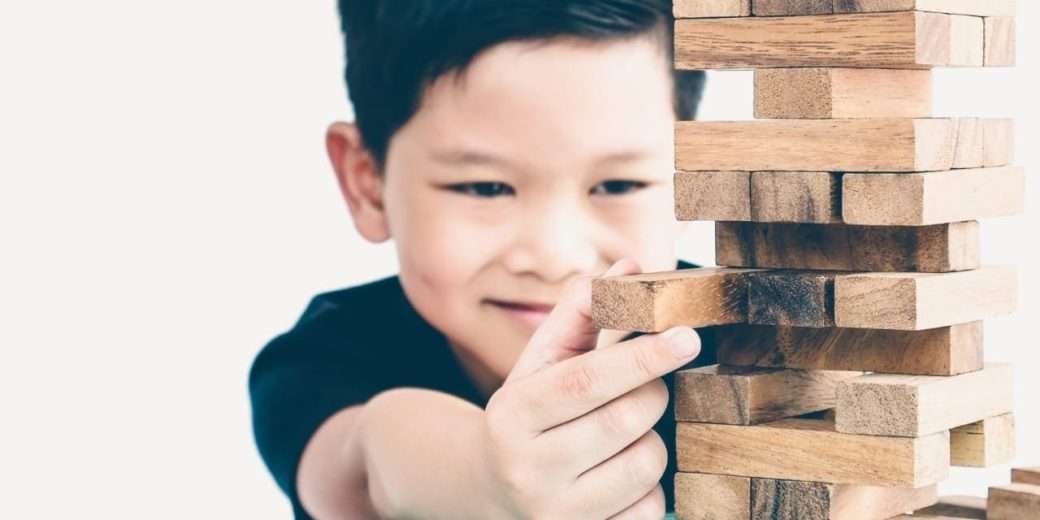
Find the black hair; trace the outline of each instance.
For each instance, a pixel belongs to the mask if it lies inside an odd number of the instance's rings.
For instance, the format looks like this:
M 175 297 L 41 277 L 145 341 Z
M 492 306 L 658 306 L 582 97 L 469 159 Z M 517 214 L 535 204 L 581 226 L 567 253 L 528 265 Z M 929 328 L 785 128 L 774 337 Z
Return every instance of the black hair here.
M 464 71 L 478 54 L 498 44 L 513 41 L 533 41 L 567 37 L 593 41 L 617 40 L 658 35 L 669 65 L 673 59 L 671 0 L 338 0 L 346 51 L 345 80 L 363 142 L 383 170 L 391 136 L 408 122 L 418 109 L 427 87 L 444 74 Z M 705 79 L 703 71 L 674 71 L 676 117 L 682 120 L 695 118 Z

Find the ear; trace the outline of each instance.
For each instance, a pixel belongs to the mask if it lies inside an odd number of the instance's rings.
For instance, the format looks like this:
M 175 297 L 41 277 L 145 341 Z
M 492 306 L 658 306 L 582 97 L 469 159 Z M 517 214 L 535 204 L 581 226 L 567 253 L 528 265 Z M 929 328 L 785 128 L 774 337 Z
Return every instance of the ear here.
M 356 228 L 365 239 L 375 243 L 383 242 L 391 237 L 383 197 L 384 181 L 374 158 L 362 141 L 359 129 L 355 124 L 338 122 L 329 127 L 326 134 L 326 148 L 342 194 L 348 206 Z

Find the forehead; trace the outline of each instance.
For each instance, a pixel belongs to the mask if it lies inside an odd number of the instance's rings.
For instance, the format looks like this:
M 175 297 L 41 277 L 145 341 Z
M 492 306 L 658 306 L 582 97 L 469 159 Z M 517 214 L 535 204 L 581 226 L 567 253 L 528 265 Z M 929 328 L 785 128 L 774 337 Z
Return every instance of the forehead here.
M 636 38 L 622 41 L 596 42 L 561 40 L 534 42 L 512 42 L 496 46 L 478 56 L 463 73 L 441 76 L 426 92 L 420 109 L 402 131 L 432 149 L 459 148 L 491 149 L 498 153 L 543 157 L 548 160 L 561 154 L 574 158 L 597 156 L 620 150 L 652 150 L 671 147 L 673 111 L 670 67 L 657 40 L 650 38 Z

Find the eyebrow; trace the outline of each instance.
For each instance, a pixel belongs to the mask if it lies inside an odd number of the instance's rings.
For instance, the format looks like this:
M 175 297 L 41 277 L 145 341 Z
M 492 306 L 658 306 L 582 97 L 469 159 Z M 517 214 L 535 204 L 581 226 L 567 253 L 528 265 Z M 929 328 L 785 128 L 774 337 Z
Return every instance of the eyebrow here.
M 471 150 L 435 150 L 430 154 L 435 161 L 450 165 L 495 165 L 509 167 L 515 166 L 506 158 L 483 152 Z
M 450 165 L 498 166 L 511 169 L 519 169 L 517 165 L 507 158 L 485 152 L 473 150 L 436 150 L 430 154 L 435 161 Z M 596 157 L 592 164 L 599 166 L 614 163 L 626 163 L 635 162 L 651 157 L 646 150 L 633 149 L 606 153 Z

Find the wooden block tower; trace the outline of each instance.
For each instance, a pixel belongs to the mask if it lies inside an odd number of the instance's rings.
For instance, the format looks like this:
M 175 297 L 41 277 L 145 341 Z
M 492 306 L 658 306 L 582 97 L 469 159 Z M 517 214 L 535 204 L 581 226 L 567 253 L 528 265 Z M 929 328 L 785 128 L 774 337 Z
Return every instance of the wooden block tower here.
M 675 213 L 678 220 L 716 220 L 716 261 L 721 267 L 604 278 L 593 284 L 593 316 L 601 328 L 656 333 L 676 325 L 714 328 L 719 365 L 677 372 L 674 401 L 677 432 L 676 514 L 679 519 L 881 520 L 937 505 L 936 484 L 947 477 L 950 466 L 986 466 L 1009 462 L 1015 450 L 1011 368 L 983 361 L 983 319 L 1012 313 L 1017 305 L 1017 271 L 980 263 L 979 219 L 1019 214 L 1024 204 L 1024 172 L 1012 164 L 1013 125 L 1009 119 L 939 118 L 932 114 L 932 68 L 1010 66 L 1014 61 L 1015 0 L 675 0 L 675 66 L 680 69 L 754 69 L 755 121 L 678 123 L 676 129 Z M 999 513 L 1004 495 L 1040 497 L 1036 484 L 1018 483 L 990 494 L 990 518 L 1027 518 Z

